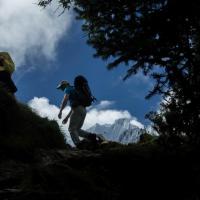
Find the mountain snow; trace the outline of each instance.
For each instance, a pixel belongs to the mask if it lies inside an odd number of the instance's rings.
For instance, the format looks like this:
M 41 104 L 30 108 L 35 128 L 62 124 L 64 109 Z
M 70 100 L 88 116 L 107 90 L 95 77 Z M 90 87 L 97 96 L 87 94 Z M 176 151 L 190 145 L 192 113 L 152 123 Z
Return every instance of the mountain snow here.
M 110 141 L 114 141 L 119 142 L 124 144 L 133 143 L 137 142 L 138 141 L 141 134 L 141 131 L 142 129 L 136 126 L 131 123 L 132 120 L 127 118 L 122 118 L 124 119 L 120 119 L 116 120 L 113 124 L 108 124 L 104 125 L 96 124 L 87 130 L 87 131 L 103 135 L 106 139 Z

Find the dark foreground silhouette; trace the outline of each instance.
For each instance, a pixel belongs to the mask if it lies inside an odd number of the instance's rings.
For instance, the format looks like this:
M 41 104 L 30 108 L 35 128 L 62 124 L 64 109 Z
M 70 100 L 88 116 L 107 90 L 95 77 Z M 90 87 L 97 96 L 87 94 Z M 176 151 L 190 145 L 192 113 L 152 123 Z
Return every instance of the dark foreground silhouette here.
M 70 146 L 65 144 L 64 138 L 56 122 L 41 118 L 35 114 L 27 107 L 18 103 L 11 97 L 0 91 L 0 193 L 0 199 L 16 200 L 33 200 L 37 199 L 50 200 L 78 200 L 82 199 L 93 200 L 150 199 L 157 199 L 162 200 L 177 199 L 186 200 L 199 199 L 200 177 L 199 151 L 185 146 L 167 148 L 160 145 L 159 140 L 148 142 L 124 146 L 117 143 L 111 143 L 103 144 L 95 148 L 87 150 L 79 150 Z

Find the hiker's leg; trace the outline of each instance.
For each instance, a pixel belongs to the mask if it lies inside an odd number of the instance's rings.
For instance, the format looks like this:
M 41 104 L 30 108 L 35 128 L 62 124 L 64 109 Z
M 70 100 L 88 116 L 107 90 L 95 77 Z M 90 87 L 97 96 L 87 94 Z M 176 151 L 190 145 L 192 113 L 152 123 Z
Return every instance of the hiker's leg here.
M 81 106 L 77 106 L 79 107 L 73 108 L 73 110 L 70 119 L 69 131 L 73 141 L 75 144 L 76 146 L 80 141 L 79 136 L 83 137 L 83 138 L 91 140 L 95 140 L 96 139 L 96 135 L 86 131 L 82 130 L 81 128 L 83 125 L 86 115 L 86 111 L 85 107 Z
M 81 129 L 81 128 L 83 125 L 86 115 L 86 111 L 85 107 L 81 106 L 79 106 L 78 108 L 79 112 L 78 110 L 80 116 L 79 116 L 80 118 L 78 128 L 78 132 L 79 136 L 80 136 L 86 139 L 90 139 L 90 135 L 91 137 L 92 133 L 86 131 Z
M 69 128 L 70 129 L 68 129 L 71 136 L 72 140 L 76 146 L 79 142 L 80 143 L 79 135 L 78 131 L 79 129 L 80 119 L 80 115 L 78 109 L 74 108 L 73 107 L 72 112 L 70 117 Z
M 80 129 L 79 131 L 79 135 L 82 137 L 87 138 L 89 138 L 87 137 L 93 133 L 88 132 L 84 130 Z
M 105 141 L 105 137 L 101 134 L 98 134 L 90 132 L 80 129 L 79 132 L 79 134 L 80 136 L 85 138 L 89 140 L 94 142 L 99 141 Z

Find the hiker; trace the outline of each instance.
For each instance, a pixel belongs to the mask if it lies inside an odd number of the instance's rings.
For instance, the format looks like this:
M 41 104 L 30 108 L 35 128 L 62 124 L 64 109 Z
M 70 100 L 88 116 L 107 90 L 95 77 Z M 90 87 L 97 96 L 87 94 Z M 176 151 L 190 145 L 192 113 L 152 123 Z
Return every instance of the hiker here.
M 61 82 L 57 87 L 57 89 L 60 89 L 65 92 L 65 94 L 62 101 L 59 114 L 58 115 L 59 119 L 63 118 L 62 117 L 62 112 L 65 107 L 67 104 L 68 100 L 69 100 L 71 108 L 71 110 L 67 116 L 66 116 L 62 122 L 63 124 L 67 123 L 67 120 L 70 119 L 69 128 L 69 132 L 71 136 L 73 142 L 78 148 L 81 143 L 81 141 L 79 137 L 80 136 L 87 140 L 95 142 L 96 141 L 98 137 L 96 134 L 85 131 L 81 129 L 82 126 L 84 122 L 86 115 L 86 107 L 91 105 L 95 98 L 91 95 L 91 93 L 87 80 L 82 76 L 80 75 L 75 78 L 74 82 L 74 86 L 72 86 L 66 81 L 61 81 Z
M 17 90 L 17 88 L 12 80 L 11 76 L 15 69 L 15 66 L 13 61 L 8 52 L 0 52 L 0 89 L 4 89 L 5 90 L 9 93 L 13 95 Z

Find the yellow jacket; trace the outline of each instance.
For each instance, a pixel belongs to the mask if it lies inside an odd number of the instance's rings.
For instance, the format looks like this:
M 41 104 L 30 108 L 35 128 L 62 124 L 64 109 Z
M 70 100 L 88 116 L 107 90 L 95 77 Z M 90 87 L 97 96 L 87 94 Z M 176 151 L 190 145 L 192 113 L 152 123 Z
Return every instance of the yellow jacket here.
M 0 71 L 8 71 L 11 75 L 15 70 L 15 65 L 11 57 L 8 52 L 0 52 L 0 59 L 4 60 L 3 61 L 2 64 L 0 61 Z

